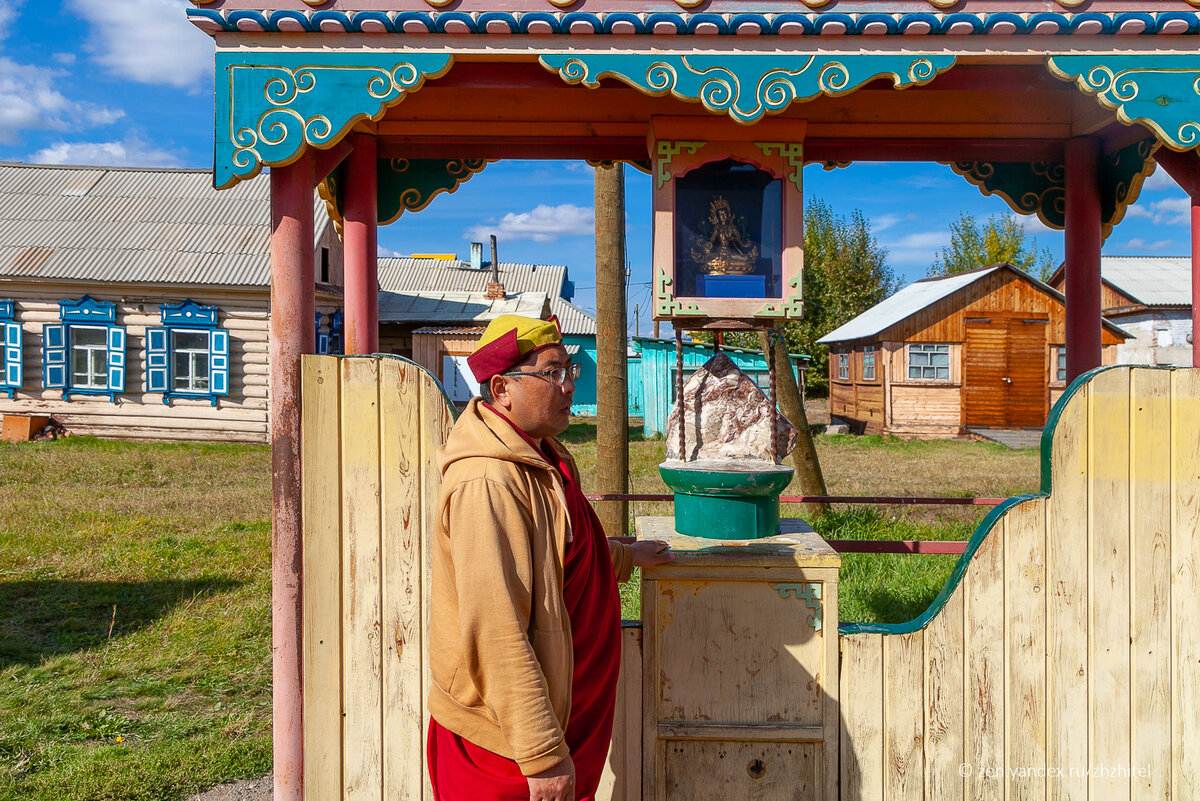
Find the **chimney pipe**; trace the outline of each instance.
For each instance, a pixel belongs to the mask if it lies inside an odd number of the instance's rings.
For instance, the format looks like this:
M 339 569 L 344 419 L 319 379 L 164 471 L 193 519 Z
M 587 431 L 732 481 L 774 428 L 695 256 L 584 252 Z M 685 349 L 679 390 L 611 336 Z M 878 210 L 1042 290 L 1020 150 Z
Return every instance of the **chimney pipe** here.
M 504 286 L 500 279 L 498 267 L 497 244 L 497 239 L 495 235 L 490 235 L 491 253 L 491 267 L 492 273 L 491 280 L 487 288 L 486 297 L 491 300 L 506 299 L 506 291 Z

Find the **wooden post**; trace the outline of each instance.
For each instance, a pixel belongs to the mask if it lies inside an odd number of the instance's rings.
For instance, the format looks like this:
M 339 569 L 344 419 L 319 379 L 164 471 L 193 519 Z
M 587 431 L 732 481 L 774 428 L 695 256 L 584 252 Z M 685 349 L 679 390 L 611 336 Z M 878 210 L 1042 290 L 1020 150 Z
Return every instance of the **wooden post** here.
M 1065 252 L 1066 341 L 1067 381 L 1072 381 L 1082 373 L 1101 365 L 1101 288 L 1100 271 L 1101 227 L 1097 171 L 1099 151 L 1097 140 L 1089 137 L 1076 137 L 1067 142 L 1065 152 L 1066 169 Z
M 777 367 L 778 401 L 781 413 L 797 428 L 798 434 L 796 447 L 790 457 L 795 471 L 793 486 L 799 490 L 799 494 L 823 496 L 828 494 L 798 385 L 784 339 L 781 335 L 774 343 L 774 356 Z M 810 519 L 821 516 L 830 510 L 828 502 L 813 502 L 802 505 L 804 517 Z M 769 354 L 769 335 L 760 331 L 760 340 L 765 354 Z
M 596 249 L 597 348 L 597 490 L 601 493 L 628 493 L 628 426 L 626 306 L 624 278 L 625 265 L 624 190 L 623 164 L 616 164 L 610 168 L 598 167 L 594 170 Z M 604 502 L 597 512 L 606 533 L 610 536 L 625 536 L 628 530 L 628 502 Z
M 275 801 L 300 801 L 303 797 L 303 754 L 301 650 L 301 591 L 302 587 L 300 417 L 300 355 L 315 352 L 315 296 L 313 250 L 314 237 L 313 204 L 314 168 L 310 151 L 290 165 L 271 169 L 271 302 L 269 354 L 270 372 L 269 418 L 272 449 L 272 644 L 274 795 Z
M 372 134 L 351 134 L 353 149 L 347 158 L 344 232 L 345 254 L 345 354 L 375 353 L 378 349 L 377 204 L 377 176 L 376 172 L 377 140 Z

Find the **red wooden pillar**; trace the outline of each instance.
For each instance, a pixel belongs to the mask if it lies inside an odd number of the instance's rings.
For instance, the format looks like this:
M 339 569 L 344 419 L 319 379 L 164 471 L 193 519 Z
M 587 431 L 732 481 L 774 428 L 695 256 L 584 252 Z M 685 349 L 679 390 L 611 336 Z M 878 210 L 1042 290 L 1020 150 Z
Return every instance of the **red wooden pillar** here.
M 270 245 L 271 281 L 269 418 L 272 449 L 272 636 L 274 801 L 303 801 L 303 767 L 301 647 L 301 588 L 302 584 L 300 422 L 300 355 L 315 352 L 315 295 L 313 250 L 314 236 L 313 203 L 314 170 L 309 152 L 292 164 L 270 170 L 272 229 Z
M 1191 205 L 1191 246 L 1192 302 L 1192 358 L 1194 367 L 1200 367 L 1200 159 L 1196 159 L 1193 166 L 1195 179 L 1190 189 Z
M 1099 153 L 1098 141 L 1089 137 L 1078 137 L 1067 141 L 1065 152 L 1065 269 L 1067 382 L 1071 381 L 1088 370 L 1102 365 L 1101 334 L 1102 330 L 1100 262 L 1101 242 L 1101 224 L 1097 174 Z
M 377 141 L 372 134 L 353 134 L 351 138 L 353 149 L 347 158 L 344 217 L 345 277 L 345 354 L 364 354 L 377 352 L 378 348 L 377 204 L 377 177 L 376 173 Z

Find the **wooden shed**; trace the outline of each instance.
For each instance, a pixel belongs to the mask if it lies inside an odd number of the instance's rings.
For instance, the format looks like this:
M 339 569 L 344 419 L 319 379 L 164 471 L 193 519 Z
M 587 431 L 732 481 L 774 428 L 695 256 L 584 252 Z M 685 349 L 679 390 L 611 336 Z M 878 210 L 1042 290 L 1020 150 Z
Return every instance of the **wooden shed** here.
M 945 277 L 927 279 L 911 284 L 819 340 L 830 348 L 830 412 L 860 432 L 923 438 L 946 438 L 964 435 L 972 428 L 1010 429 L 1043 427 L 1049 410 L 1066 386 L 1065 311 L 1063 295 L 1011 265 L 999 264 Z M 1116 347 L 1129 336 L 1116 326 L 1105 321 L 1102 337 L 1104 364 L 1116 363 Z

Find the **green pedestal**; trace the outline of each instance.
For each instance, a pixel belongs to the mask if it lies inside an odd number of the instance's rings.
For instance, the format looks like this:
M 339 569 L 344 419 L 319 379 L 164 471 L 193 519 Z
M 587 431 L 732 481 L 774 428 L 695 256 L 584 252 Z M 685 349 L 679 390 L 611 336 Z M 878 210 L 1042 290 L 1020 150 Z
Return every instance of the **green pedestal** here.
M 711 539 L 742 540 L 773 536 L 779 534 L 779 494 L 790 482 L 794 471 L 789 467 L 764 464 L 744 469 L 723 469 L 696 467 L 694 463 L 668 462 L 658 466 L 663 480 L 674 493 L 675 527 L 680 534 Z

